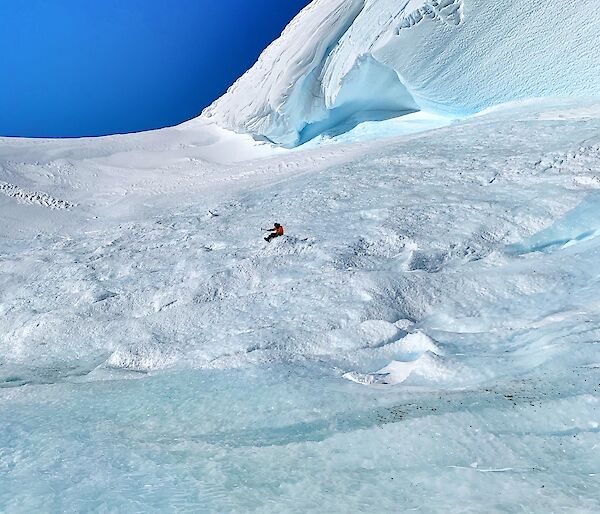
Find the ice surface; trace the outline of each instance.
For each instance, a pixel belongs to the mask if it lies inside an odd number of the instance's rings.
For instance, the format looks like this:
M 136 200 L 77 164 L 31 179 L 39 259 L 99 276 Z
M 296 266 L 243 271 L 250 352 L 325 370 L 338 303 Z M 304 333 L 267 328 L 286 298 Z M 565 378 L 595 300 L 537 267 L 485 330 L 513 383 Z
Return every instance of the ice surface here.
M 600 382 L 599 224 L 600 106 L 597 101 L 558 99 L 514 104 L 449 126 L 384 140 L 368 140 L 376 124 L 362 123 L 346 134 L 288 151 L 220 130 L 202 120 L 164 131 L 90 140 L 1 140 L 0 181 L 68 203 L 68 210 L 17 195 L 0 196 L 0 512 L 365 512 L 599 512 Z M 277 220 L 285 225 L 286 236 L 266 245 L 259 230 Z
M 348 131 L 357 120 L 381 119 L 382 113 L 389 117 L 419 109 L 450 116 L 470 114 L 501 103 L 523 98 L 550 96 L 590 96 L 600 94 L 600 62 L 594 42 L 600 40 L 600 18 L 597 0 L 533 1 L 495 0 L 315 0 L 302 11 L 277 41 L 267 48 L 255 66 L 237 81 L 226 94 L 206 110 L 206 114 L 223 126 L 236 131 L 260 135 L 287 146 L 295 146 L 320 133 Z

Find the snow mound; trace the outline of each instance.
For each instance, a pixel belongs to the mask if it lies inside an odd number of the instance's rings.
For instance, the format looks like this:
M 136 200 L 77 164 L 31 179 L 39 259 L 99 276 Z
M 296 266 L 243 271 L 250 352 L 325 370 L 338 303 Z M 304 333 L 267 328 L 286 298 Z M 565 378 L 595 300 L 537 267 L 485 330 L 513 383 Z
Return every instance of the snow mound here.
M 279 38 L 265 50 L 255 65 L 234 84 L 224 96 L 203 112 L 225 128 L 264 137 L 285 146 L 296 146 L 320 134 L 347 132 L 363 121 L 381 120 L 420 110 L 446 115 L 472 114 L 494 105 L 519 99 L 546 96 L 591 96 L 600 94 L 600 64 L 593 44 L 600 36 L 600 19 L 596 0 L 570 0 L 563 2 L 536 0 L 528 2 L 473 0 L 315 0 L 296 17 Z
M 397 360 L 393 360 L 384 367 L 373 373 L 348 372 L 342 376 L 348 380 L 365 385 L 395 385 L 404 383 L 411 379 L 411 385 L 432 385 L 444 383 L 455 375 L 442 355 L 442 351 L 436 343 L 428 336 L 421 332 L 416 332 L 407 335 L 395 343 L 390 349 L 396 350 Z

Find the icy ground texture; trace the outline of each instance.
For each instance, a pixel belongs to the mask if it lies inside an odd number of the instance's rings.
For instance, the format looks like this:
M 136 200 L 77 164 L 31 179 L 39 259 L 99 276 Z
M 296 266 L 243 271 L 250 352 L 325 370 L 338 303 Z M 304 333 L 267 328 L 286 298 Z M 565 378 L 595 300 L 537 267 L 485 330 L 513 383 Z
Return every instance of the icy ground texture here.
M 84 141 L 1 140 L 2 181 L 64 201 L 64 210 L 13 195 L 1 196 L 0 272 L 0 511 L 5 512 L 489 512 L 600 512 L 600 175 L 600 104 L 571 101 L 514 105 L 444 128 L 386 141 L 318 146 L 227 164 L 234 143 L 250 157 L 269 150 L 248 140 L 226 140 L 214 128 L 196 124 L 152 133 Z M 277 220 L 287 226 L 287 236 L 266 245 L 258 229 Z
M 321 133 L 346 131 L 361 120 L 388 118 L 419 109 L 449 115 L 463 115 L 514 99 L 559 95 L 600 95 L 600 63 L 596 43 L 600 38 L 600 13 L 597 0 L 375 0 L 315 0 L 296 17 L 279 39 L 266 49 L 255 66 L 237 81 L 226 94 L 204 112 L 223 126 L 236 131 L 260 135 L 287 146 L 295 146 Z

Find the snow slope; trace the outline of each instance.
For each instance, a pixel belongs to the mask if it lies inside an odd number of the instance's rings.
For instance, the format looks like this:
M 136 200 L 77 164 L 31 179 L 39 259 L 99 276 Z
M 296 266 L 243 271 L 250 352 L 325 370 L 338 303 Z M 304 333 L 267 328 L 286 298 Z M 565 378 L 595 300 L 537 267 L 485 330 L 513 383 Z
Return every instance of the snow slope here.
M 0 506 L 2 512 L 364 512 L 599 512 L 598 469 L 600 465 L 600 315 L 598 261 L 600 253 L 600 105 L 597 101 L 557 100 L 513 104 L 443 128 L 385 140 L 344 142 L 284 150 L 225 133 L 201 120 L 165 131 L 82 141 L 1 140 L 0 179 L 25 193 L 0 195 Z M 281 220 L 288 235 L 268 245 L 261 239 L 260 227 Z M 234 163 L 237 148 L 246 156 Z
M 509 0 L 315 0 L 298 15 L 278 40 L 266 49 L 255 66 L 237 81 L 226 94 L 204 112 L 226 128 L 261 136 L 286 146 L 294 146 L 344 124 L 349 128 L 363 120 L 387 118 L 418 110 L 455 116 L 473 113 L 494 105 L 522 98 L 549 96 L 591 96 L 600 94 L 600 65 L 595 42 L 600 39 L 600 16 L 596 0 L 533 0 L 526 2 Z

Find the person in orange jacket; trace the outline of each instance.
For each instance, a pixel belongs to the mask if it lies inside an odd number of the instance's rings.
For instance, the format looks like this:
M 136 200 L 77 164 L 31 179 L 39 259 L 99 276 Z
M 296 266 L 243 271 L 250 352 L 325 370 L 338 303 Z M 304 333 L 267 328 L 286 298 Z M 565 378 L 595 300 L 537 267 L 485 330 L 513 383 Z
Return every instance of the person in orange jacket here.
M 284 235 L 284 230 L 283 226 L 278 223 L 274 223 L 274 228 L 270 229 L 265 229 L 270 232 L 271 232 L 268 236 L 264 238 L 266 240 L 265 241 L 269 242 L 273 239 Z

